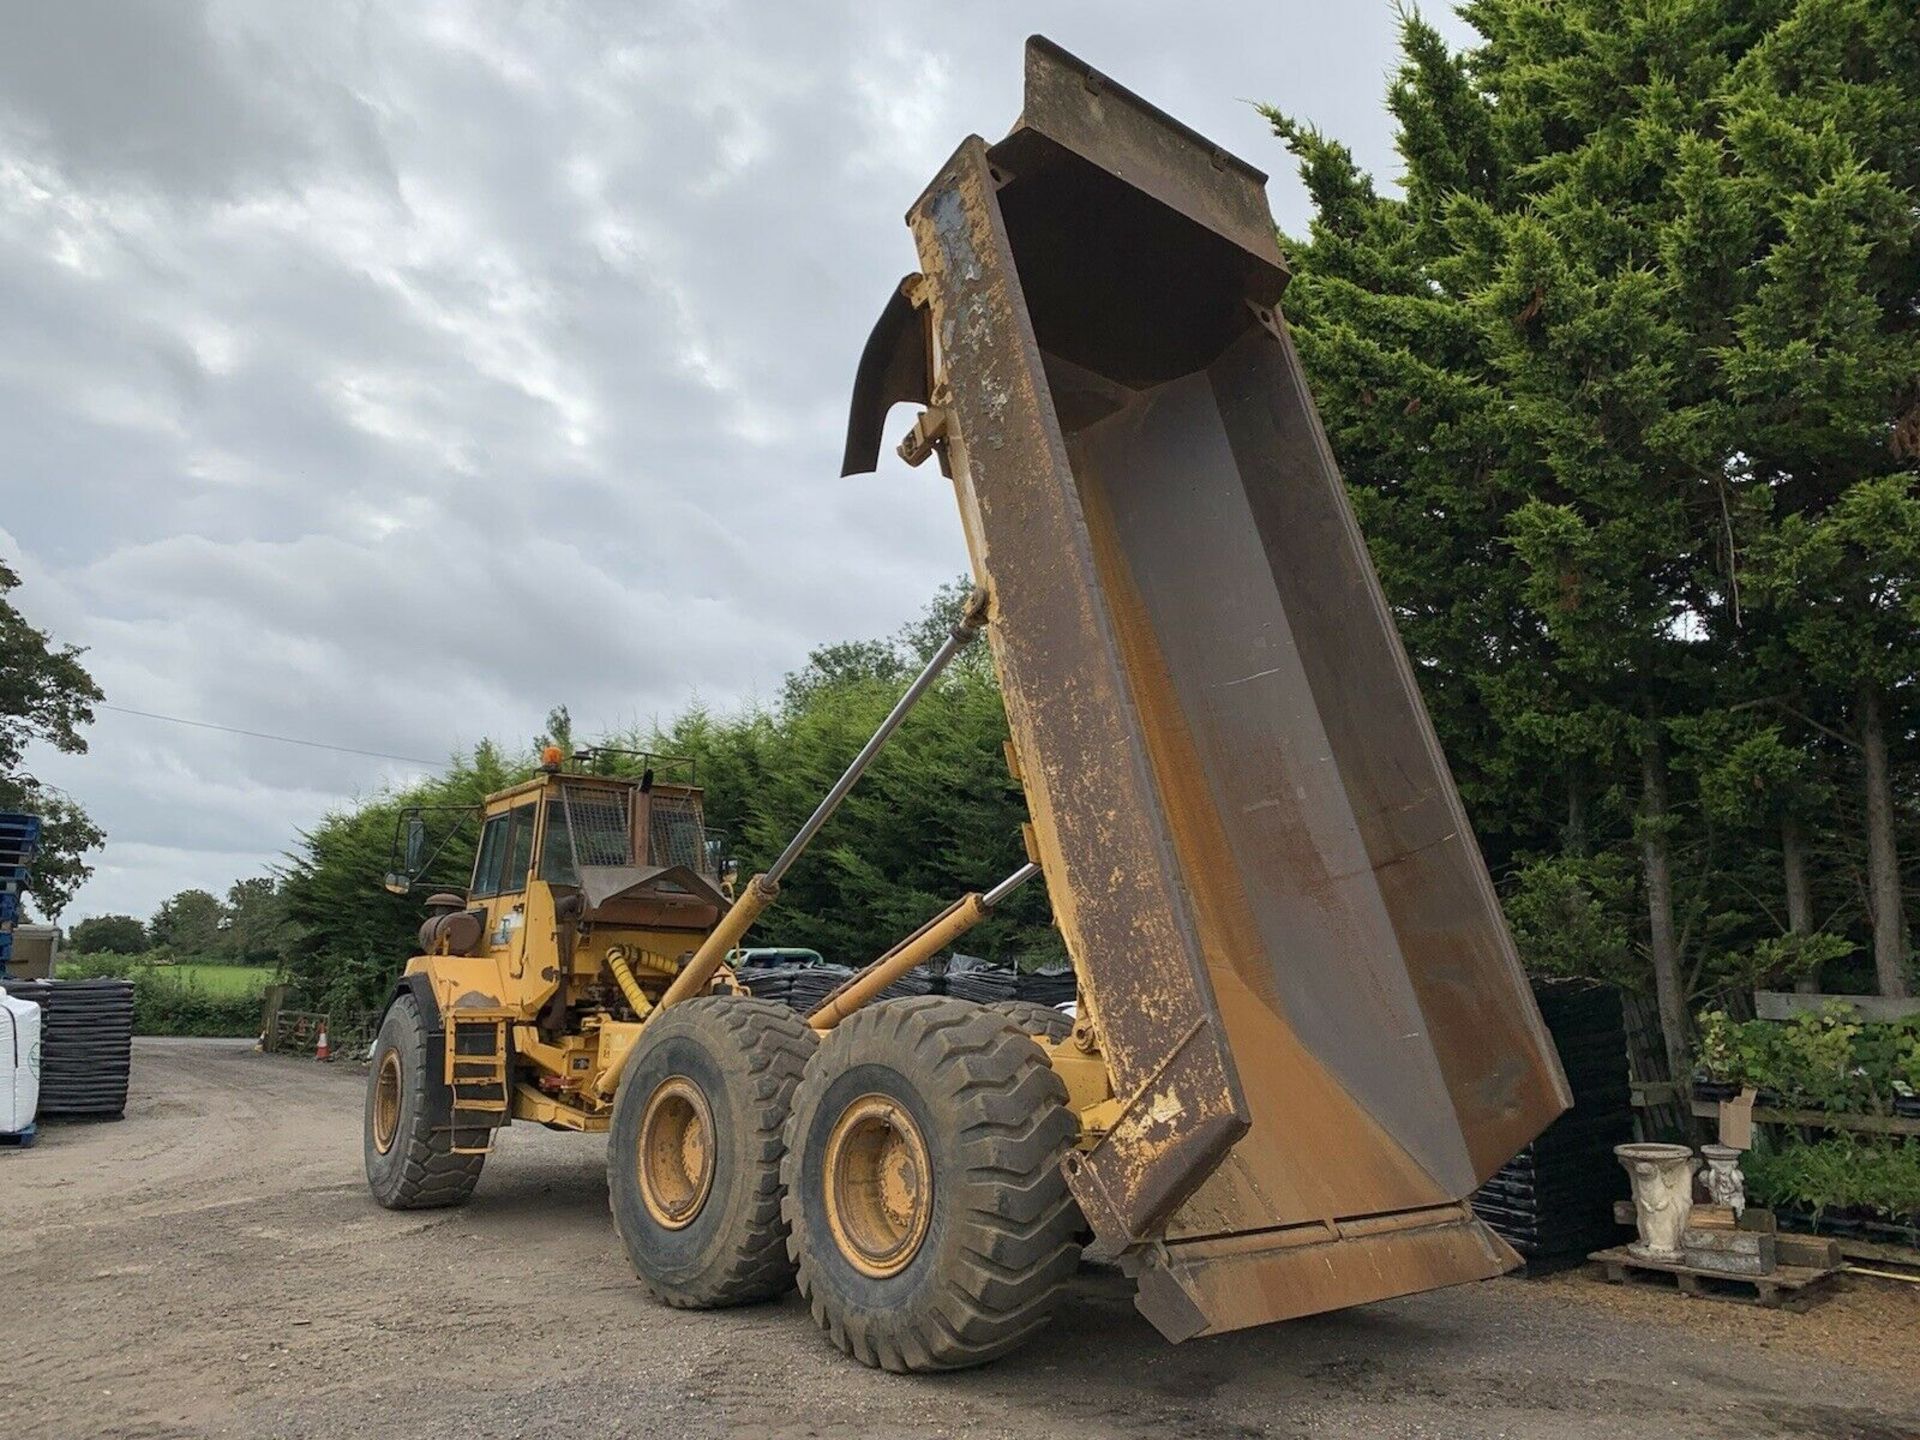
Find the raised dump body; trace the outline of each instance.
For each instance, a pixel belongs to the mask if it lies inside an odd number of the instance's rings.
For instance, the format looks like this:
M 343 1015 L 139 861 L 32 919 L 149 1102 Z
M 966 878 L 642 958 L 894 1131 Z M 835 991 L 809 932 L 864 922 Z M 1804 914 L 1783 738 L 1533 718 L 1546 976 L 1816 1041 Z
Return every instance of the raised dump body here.
M 1069 1181 L 1101 1246 L 1139 1276 L 1141 1308 L 1169 1338 L 1184 1338 L 1499 1274 L 1518 1260 L 1464 1205 L 1472 1190 L 1564 1110 L 1570 1099 L 1370 562 L 1277 306 L 1288 278 L 1259 173 L 1040 38 L 1028 43 L 1024 115 L 999 144 L 967 139 L 908 213 L 921 264 L 883 316 L 860 366 L 846 468 L 872 469 L 887 409 L 902 399 L 928 407 L 903 453 L 937 452 L 955 484 L 1049 891 L 1120 1106 L 1098 1144 L 1067 1156 Z

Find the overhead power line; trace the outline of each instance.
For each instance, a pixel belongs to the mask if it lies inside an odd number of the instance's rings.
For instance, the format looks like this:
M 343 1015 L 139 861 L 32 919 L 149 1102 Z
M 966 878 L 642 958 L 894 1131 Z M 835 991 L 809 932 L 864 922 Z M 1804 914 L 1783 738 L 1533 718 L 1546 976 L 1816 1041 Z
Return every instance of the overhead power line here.
M 97 702 L 95 708 L 157 721 L 309 748 L 436 768 L 445 763 L 444 759 L 432 760 L 363 749 L 274 734 Z

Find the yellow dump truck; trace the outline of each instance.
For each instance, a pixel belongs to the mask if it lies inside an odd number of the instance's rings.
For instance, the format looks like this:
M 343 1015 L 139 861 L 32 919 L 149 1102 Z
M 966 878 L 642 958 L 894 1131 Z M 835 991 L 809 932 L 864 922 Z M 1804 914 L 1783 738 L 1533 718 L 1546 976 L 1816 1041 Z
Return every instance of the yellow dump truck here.
M 717 1307 L 799 1289 L 835 1345 L 892 1371 L 955 1368 L 1000 1356 L 1043 1326 L 1086 1246 L 1136 1277 L 1140 1310 L 1172 1341 L 1495 1275 L 1518 1262 L 1468 1209 L 1470 1192 L 1568 1106 L 1568 1093 L 1359 534 L 1278 307 L 1288 278 L 1258 172 L 1043 39 L 1027 45 L 1025 110 L 1004 140 L 966 139 L 908 212 L 919 264 L 896 288 L 859 362 L 845 469 L 871 470 L 893 405 L 920 407 L 900 453 L 951 478 L 978 585 L 966 616 L 779 858 L 728 897 L 698 831 L 698 786 L 581 775 L 555 753 L 544 776 L 492 800 L 470 893 L 440 898 L 381 1029 L 367 1096 L 366 1165 L 377 1199 L 396 1207 L 464 1200 L 495 1128 L 513 1119 L 606 1132 L 613 1216 L 638 1276 L 668 1305 Z M 742 995 L 725 962 L 833 809 L 948 661 L 982 632 L 992 649 L 1010 716 L 1009 758 L 1029 804 L 1028 865 L 932 917 L 806 1016 Z M 1079 983 L 1078 1016 L 935 997 L 874 1002 L 887 983 L 946 947 L 1036 873 L 1042 876 Z

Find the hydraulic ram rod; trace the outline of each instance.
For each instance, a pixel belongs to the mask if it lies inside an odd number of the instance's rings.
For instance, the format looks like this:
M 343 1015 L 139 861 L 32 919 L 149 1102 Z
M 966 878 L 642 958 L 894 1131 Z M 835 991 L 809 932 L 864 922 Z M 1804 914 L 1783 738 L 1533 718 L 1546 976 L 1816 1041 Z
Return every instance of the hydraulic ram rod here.
M 807 1016 L 809 1027 L 825 1032 L 873 999 L 886 988 L 986 918 L 994 906 L 1039 872 L 1039 866 L 1030 862 L 988 891 L 964 896 L 841 985 Z
M 953 658 L 973 640 L 984 621 L 981 592 L 976 591 L 963 617 L 845 771 L 765 874 L 765 881 L 775 887 L 838 806 L 904 718 Z
M 783 851 L 765 872 L 753 876 L 732 906 L 672 982 L 655 1007 L 654 1014 L 704 992 L 727 954 L 736 947 L 750 926 L 778 895 L 780 880 L 827 821 L 906 716 L 953 659 L 974 639 L 985 622 L 985 592 L 976 588 L 961 619 Z M 614 1094 L 632 1048 L 613 1060 L 595 1087 L 603 1097 Z

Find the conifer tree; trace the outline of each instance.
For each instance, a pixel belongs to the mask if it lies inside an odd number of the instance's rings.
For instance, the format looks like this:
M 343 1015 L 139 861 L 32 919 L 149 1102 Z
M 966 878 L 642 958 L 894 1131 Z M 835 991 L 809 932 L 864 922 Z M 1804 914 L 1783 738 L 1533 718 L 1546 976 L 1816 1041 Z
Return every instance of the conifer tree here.
M 1415 12 L 1402 14 L 1402 63 L 1388 96 L 1398 127 L 1402 195 L 1382 194 L 1341 145 L 1295 117 L 1267 112 L 1298 161 L 1315 210 L 1308 236 L 1286 244 L 1297 268 L 1287 307 L 1332 440 L 1449 754 L 1531 961 L 1604 972 L 1616 965 L 1605 919 L 1629 856 L 1638 868 L 1638 939 L 1676 1073 L 1686 1064 L 1687 1005 L 1701 989 L 1766 970 L 1804 974 L 1852 946 L 1818 935 L 1811 896 L 1845 891 L 1810 845 L 1839 824 L 1834 736 L 1857 750 L 1868 902 L 1831 922 L 1871 933 L 1879 989 L 1902 994 L 1906 954 L 1898 853 L 1916 758 L 1905 744 L 1916 671 L 1912 511 L 1920 443 L 1920 19 L 1898 0 L 1562 0 L 1475 0 L 1460 11 L 1480 40 L 1458 55 Z M 1604 951 L 1579 960 L 1552 931 L 1553 915 Z M 1778 888 L 1758 905 L 1747 894 L 1767 851 Z M 1743 777 L 1769 791 L 1757 806 L 1731 788 Z

